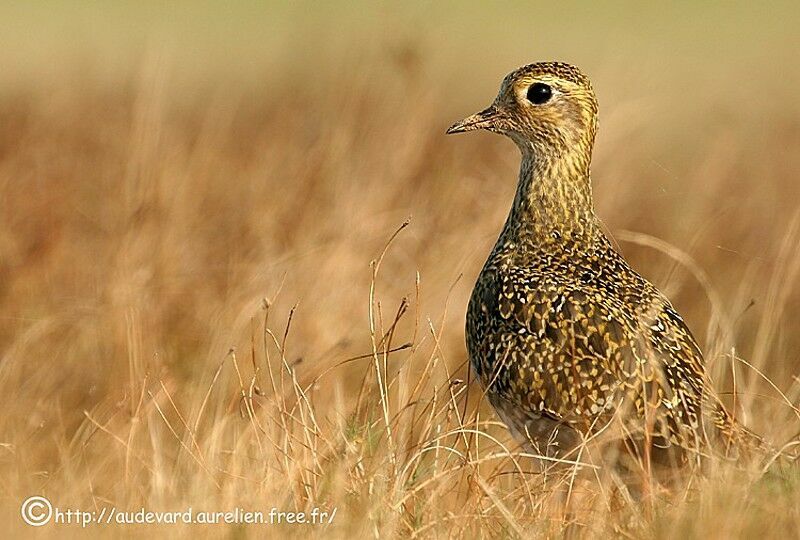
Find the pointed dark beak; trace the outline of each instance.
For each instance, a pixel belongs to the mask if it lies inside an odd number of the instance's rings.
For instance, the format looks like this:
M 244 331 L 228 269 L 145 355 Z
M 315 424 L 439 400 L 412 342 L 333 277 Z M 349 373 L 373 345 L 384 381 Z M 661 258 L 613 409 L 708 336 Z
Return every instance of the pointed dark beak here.
M 470 116 L 454 124 L 447 129 L 446 134 L 452 134 L 465 132 L 480 129 L 489 129 L 498 128 L 497 124 L 500 114 L 496 106 L 493 105 L 480 112 Z

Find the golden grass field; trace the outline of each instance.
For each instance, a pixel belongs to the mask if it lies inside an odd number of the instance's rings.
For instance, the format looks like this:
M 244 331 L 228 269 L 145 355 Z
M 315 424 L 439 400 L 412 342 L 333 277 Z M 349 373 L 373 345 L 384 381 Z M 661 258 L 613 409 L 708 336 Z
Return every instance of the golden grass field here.
M 593 78 L 602 109 L 593 172 L 597 211 L 631 263 L 667 293 L 701 342 L 718 392 L 745 423 L 780 448 L 800 433 L 800 132 L 796 23 L 789 3 L 751 13 L 743 6 L 648 8 L 636 15 L 631 4 L 616 3 L 594 13 L 581 7 L 511 4 L 499 11 L 475 3 L 418 6 L 292 7 L 246 2 L 227 9 L 212 3 L 108 7 L 46 3 L 0 7 L 6 29 L 0 100 L 0 496 L 4 531 L 33 534 L 20 518 L 19 505 L 29 495 L 43 495 L 61 509 L 138 511 L 337 510 L 329 525 L 48 525 L 36 530 L 37 536 L 206 535 L 217 537 L 478 537 L 795 538 L 800 530 L 800 474 L 795 470 L 736 470 L 720 463 L 686 490 L 632 503 L 597 480 L 543 479 L 516 447 L 467 374 L 462 322 L 471 287 L 509 209 L 519 157 L 511 142 L 488 134 L 444 137 L 448 124 L 489 104 L 507 71 L 542 58 L 576 62 Z

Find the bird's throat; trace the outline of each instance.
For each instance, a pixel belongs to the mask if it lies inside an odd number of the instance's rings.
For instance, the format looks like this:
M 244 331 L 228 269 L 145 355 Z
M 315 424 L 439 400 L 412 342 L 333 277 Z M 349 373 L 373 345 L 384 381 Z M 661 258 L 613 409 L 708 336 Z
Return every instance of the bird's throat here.
M 500 239 L 513 242 L 521 247 L 527 244 L 539 245 L 543 242 L 575 241 L 590 240 L 596 233 L 598 223 L 594 213 L 589 172 L 589 158 L 581 154 L 551 158 L 538 156 L 532 151 L 523 151 L 518 184 L 512 208 Z

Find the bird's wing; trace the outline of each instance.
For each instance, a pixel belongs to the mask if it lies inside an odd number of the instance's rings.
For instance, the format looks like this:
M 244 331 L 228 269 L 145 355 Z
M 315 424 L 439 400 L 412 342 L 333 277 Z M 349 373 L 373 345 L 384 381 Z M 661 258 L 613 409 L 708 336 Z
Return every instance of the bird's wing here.
M 497 391 L 529 409 L 540 410 L 585 432 L 602 425 L 614 415 L 624 416 L 629 428 L 638 424 L 652 437 L 667 445 L 673 444 L 692 449 L 704 448 L 708 439 L 704 419 L 711 418 L 713 429 L 724 432 L 730 428 L 732 420 L 721 404 L 710 392 L 703 366 L 703 358 L 695 340 L 683 321 L 664 296 L 643 279 L 634 287 L 636 302 L 626 302 L 617 296 L 599 294 L 596 289 L 579 282 L 537 283 L 533 286 L 518 276 L 497 277 L 492 296 L 496 305 L 483 307 L 496 310 L 502 322 L 485 335 L 482 348 L 491 360 L 492 369 L 483 373 L 484 382 L 495 386 Z

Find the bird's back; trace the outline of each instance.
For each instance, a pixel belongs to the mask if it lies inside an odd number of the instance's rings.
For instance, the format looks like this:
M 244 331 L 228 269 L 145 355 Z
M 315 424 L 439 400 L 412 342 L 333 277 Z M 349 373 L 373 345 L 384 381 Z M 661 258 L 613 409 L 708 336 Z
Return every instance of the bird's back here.
M 478 279 L 469 304 L 466 333 L 471 362 L 487 391 L 487 395 L 517 436 L 543 452 L 562 453 L 577 441 L 607 430 L 613 419 L 633 439 L 649 439 L 653 445 L 706 453 L 711 439 L 725 441 L 735 429 L 735 423 L 711 392 L 704 372 L 702 352 L 684 322 L 666 298 L 628 265 L 599 229 L 589 238 L 576 243 L 567 238 L 551 238 L 536 245 L 517 244 L 501 237 Z

